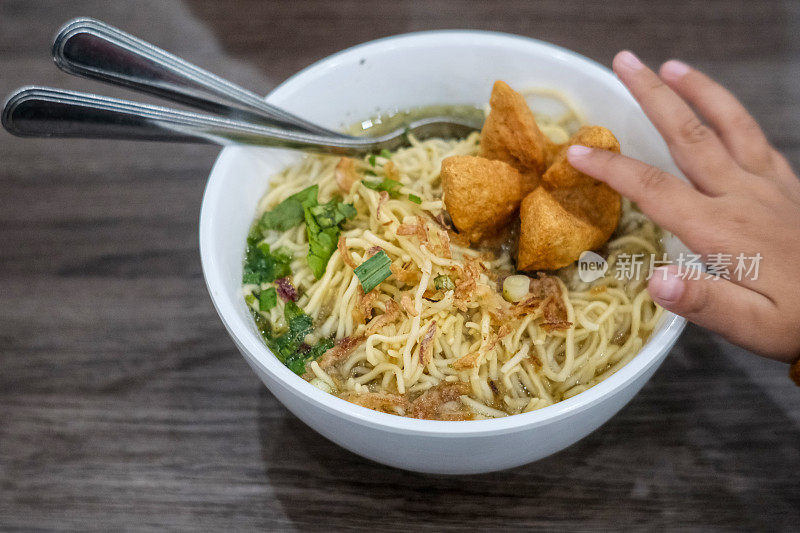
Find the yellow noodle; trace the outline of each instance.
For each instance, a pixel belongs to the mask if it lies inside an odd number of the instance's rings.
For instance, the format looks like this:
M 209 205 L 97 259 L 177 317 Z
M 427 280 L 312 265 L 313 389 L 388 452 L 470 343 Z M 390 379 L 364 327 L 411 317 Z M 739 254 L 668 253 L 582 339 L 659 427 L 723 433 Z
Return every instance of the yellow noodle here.
M 465 383 L 469 392 L 456 401 L 476 419 L 497 417 L 539 409 L 580 393 L 609 376 L 634 357 L 659 320 L 662 311 L 649 298 L 643 279 L 616 279 L 614 269 L 621 254 L 662 254 L 659 229 L 626 200 L 617 232 L 605 247 L 610 267 L 605 276 L 590 283 L 582 282 L 574 265 L 557 272 L 571 326 L 562 332 L 543 329 L 541 309 L 508 323 L 507 335 L 495 340 L 502 325 L 492 318 L 492 299 L 485 296 L 496 292 L 496 283 L 488 272 L 512 272 L 514 262 L 507 252 L 488 257 L 475 250 L 451 244 L 451 257 L 443 256 L 438 246 L 441 230 L 434 220 L 443 210 L 439 172 L 442 160 L 450 155 L 477 154 L 480 135 L 476 133 L 462 140 L 430 139 L 422 142 L 411 137 L 411 146 L 392 153 L 391 160 L 377 155 L 374 169 L 366 158 L 356 162 L 357 172 L 372 171 L 385 178 L 388 165 L 402 186 L 398 198 L 383 200 L 378 192 L 356 183 L 348 193 L 341 193 L 334 178 L 339 158 L 330 156 L 308 156 L 271 179 L 270 192 L 260 201 L 257 216 L 309 185 L 319 184 L 321 203 L 336 195 L 355 205 L 358 214 L 342 229 L 349 259 L 359 265 L 375 245 L 383 249 L 397 267 L 403 266 L 415 274 L 418 282 L 406 285 L 392 276 L 375 288 L 378 294 L 373 308 L 385 313 L 390 299 L 401 307 L 399 319 L 375 332 L 356 320 L 362 292 L 356 276 L 337 251 L 333 254 L 321 279 L 316 280 L 305 260 L 308 249 L 304 224 L 286 232 L 270 232 L 264 240 L 271 248 L 281 246 L 292 252 L 292 281 L 301 296 L 297 303 L 314 319 L 316 338 L 331 337 L 337 339 L 368 334 L 366 340 L 335 366 L 323 369 L 316 361 L 308 365 L 308 378 L 318 379 L 339 394 L 387 393 L 404 396 L 409 402 L 438 384 Z M 463 267 L 469 258 L 480 260 L 486 269 L 480 273 L 473 296 L 456 308 L 453 291 L 446 291 L 438 302 L 424 296 L 435 292 L 434 279 L 439 275 L 451 275 L 453 267 Z M 564 115 L 555 120 L 537 116 L 543 131 L 557 141 L 567 138 L 584 120 L 567 101 Z M 423 224 L 432 242 L 421 244 L 416 235 L 397 235 L 400 225 Z M 435 335 L 424 361 L 419 347 L 430 327 L 435 327 Z M 282 323 L 283 305 L 276 306 L 268 316 L 276 326 Z M 252 295 L 259 285 L 243 285 L 243 293 Z M 421 204 L 408 201 L 408 193 L 420 197 Z M 553 97 L 551 92 L 535 91 L 536 96 Z M 649 259 L 643 263 L 642 276 L 648 273 Z M 474 356 L 471 367 L 458 364 Z M 407 310 L 400 303 L 404 297 L 411 303 Z M 398 413 L 410 414 L 400 407 Z

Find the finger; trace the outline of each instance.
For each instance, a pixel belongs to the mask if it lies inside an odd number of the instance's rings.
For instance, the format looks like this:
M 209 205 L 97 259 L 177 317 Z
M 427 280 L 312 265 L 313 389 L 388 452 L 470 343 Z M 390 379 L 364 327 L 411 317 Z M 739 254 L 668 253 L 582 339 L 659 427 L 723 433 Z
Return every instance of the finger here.
M 775 156 L 776 175 L 779 182 L 782 186 L 783 191 L 797 202 L 800 203 L 800 190 L 797 186 L 798 182 L 798 174 L 795 173 L 791 165 L 785 157 L 784 155 L 776 151 Z
M 770 323 L 776 312 L 774 305 L 769 299 L 758 293 L 722 278 L 706 279 L 692 279 L 679 273 L 675 265 L 655 269 L 648 285 L 649 292 L 654 301 L 666 309 L 684 317 L 688 320 L 718 333 L 732 342 L 771 358 L 788 361 L 790 356 L 769 344 L 769 335 Z M 762 333 L 753 335 L 754 331 Z
M 759 125 L 733 94 L 704 74 L 677 60 L 672 60 L 663 64 L 660 70 L 660 76 L 668 86 L 695 108 L 713 128 L 738 164 L 748 171 L 764 175 L 773 173 L 775 169 L 773 156 L 774 152 Z
M 607 184 L 621 194 L 637 204 L 642 211 L 657 224 L 674 233 L 681 239 L 707 210 L 704 205 L 711 200 L 680 179 L 657 168 L 620 154 L 604 150 L 595 149 L 579 145 L 568 147 L 567 154 L 568 161 L 574 168 Z
M 630 51 L 622 51 L 614 58 L 613 67 L 615 72 L 640 104 L 643 110 L 665 140 L 676 163 L 693 183 L 701 190 L 712 195 L 722 194 L 732 188 L 731 178 L 736 170 L 741 171 L 717 135 L 698 118 L 688 105 L 653 72 L 642 63 Z

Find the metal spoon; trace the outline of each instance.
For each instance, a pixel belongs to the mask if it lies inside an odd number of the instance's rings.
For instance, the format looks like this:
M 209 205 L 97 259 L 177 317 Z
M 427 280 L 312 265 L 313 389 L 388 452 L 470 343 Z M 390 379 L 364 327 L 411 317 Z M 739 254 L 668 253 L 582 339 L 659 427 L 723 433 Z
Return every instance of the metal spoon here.
M 66 72 L 138 90 L 220 115 L 220 117 L 77 92 L 43 87 L 22 88 L 10 95 L 3 109 L 2 124 L 10 133 L 21 136 L 56 137 L 76 137 L 210 143 L 217 144 L 250 144 L 346 155 L 360 155 L 383 149 L 393 150 L 408 143 L 408 133 L 420 139 L 435 137 L 462 137 L 482 126 L 479 120 L 462 120 L 439 116 L 424 117 L 388 134 L 372 137 L 353 137 L 317 125 L 269 104 L 259 96 L 148 43 L 102 22 L 87 17 L 69 21 L 58 33 L 53 43 L 53 57 L 59 67 Z
M 57 66 L 67 73 L 126 87 L 236 120 L 250 122 L 326 135 L 341 136 L 341 133 L 322 127 L 269 104 L 260 96 L 178 57 L 156 46 L 105 23 L 91 18 L 77 18 L 65 24 L 53 39 L 52 56 Z
M 405 128 L 377 137 L 355 137 L 309 133 L 184 111 L 84 93 L 44 87 L 21 88 L 8 98 L 2 114 L 2 125 L 13 135 L 35 137 L 67 137 L 164 141 L 171 142 L 195 142 L 225 145 L 232 144 L 243 144 L 304 150 L 320 153 L 359 156 L 385 149 L 394 150 L 409 143 L 408 135 L 412 134 L 419 139 L 434 137 L 464 137 L 481 125 L 433 117 L 412 122 Z

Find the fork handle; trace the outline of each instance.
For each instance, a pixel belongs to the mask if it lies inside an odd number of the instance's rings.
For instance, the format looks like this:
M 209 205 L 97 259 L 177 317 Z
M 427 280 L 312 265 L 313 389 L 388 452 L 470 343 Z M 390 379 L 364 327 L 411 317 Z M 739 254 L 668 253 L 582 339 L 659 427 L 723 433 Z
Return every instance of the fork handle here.
M 55 37 L 52 52 L 53 58 L 60 69 L 68 73 L 127 87 L 233 119 L 330 136 L 349 137 L 312 123 L 267 103 L 259 96 L 149 43 L 102 22 L 91 18 L 77 18 L 65 24 Z
M 18 90 L 9 97 L 2 114 L 2 125 L 13 135 L 29 137 L 62 137 L 143 140 L 206 143 L 223 145 L 238 144 L 297 149 L 320 153 L 354 156 L 360 156 L 384 148 L 394 149 L 404 141 L 397 138 L 381 142 L 380 138 L 346 138 L 286 130 L 197 113 L 149 105 L 97 95 L 44 87 L 29 87 Z

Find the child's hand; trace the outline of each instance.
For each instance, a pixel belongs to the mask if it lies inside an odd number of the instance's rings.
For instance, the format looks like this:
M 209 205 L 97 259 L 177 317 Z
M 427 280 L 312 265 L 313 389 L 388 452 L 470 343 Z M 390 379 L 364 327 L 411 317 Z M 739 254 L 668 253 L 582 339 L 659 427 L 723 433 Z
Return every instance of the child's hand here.
M 675 60 L 663 64 L 657 76 L 631 53 L 626 51 L 617 54 L 612 67 L 666 141 L 673 157 L 692 185 L 656 168 L 621 155 L 579 146 L 570 147 L 567 158 L 574 167 L 606 183 L 637 204 L 653 221 L 675 234 L 694 252 L 707 258 L 710 254 L 761 255 L 757 279 L 681 279 L 673 266 L 667 267 L 667 273 L 656 271 L 649 283 L 649 290 L 656 303 L 763 356 L 790 362 L 800 357 L 800 182 L 785 159 L 768 142 L 757 123 L 731 93 L 703 74 Z M 699 119 L 692 107 L 702 116 L 706 124 Z

